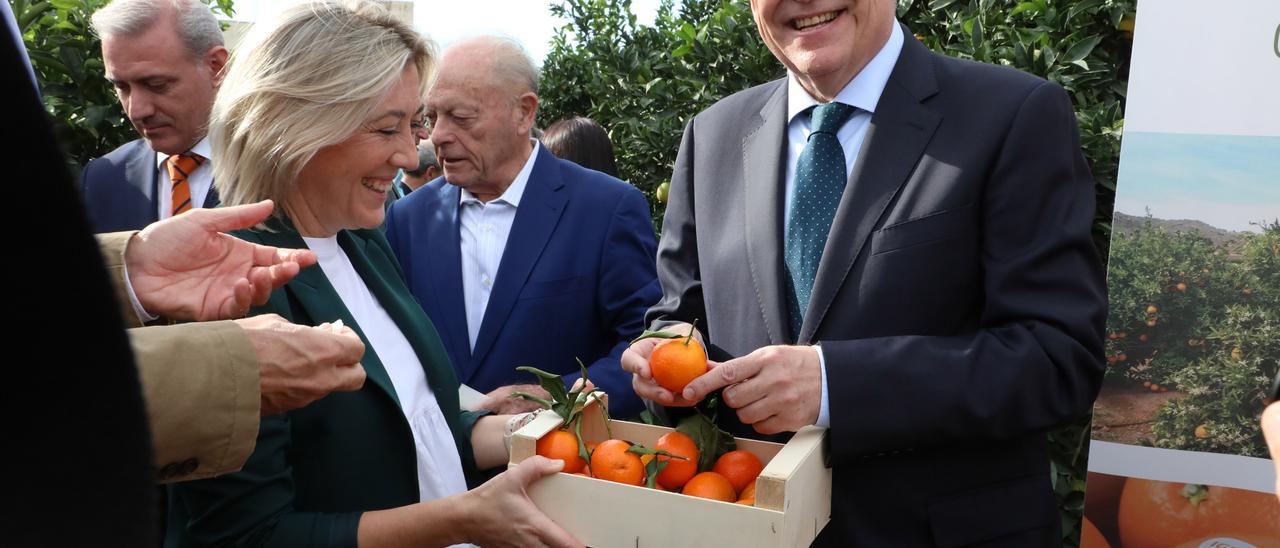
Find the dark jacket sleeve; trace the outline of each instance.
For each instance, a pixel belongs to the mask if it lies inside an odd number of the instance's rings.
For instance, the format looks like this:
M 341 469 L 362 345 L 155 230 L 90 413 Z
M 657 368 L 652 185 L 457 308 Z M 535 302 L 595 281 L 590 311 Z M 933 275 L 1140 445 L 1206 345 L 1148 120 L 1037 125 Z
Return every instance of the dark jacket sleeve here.
M 628 189 L 615 206 L 600 253 L 600 274 L 596 298 L 600 316 L 608 324 L 610 333 L 616 341 L 608 354 L 587 365 L 588 376 L 595 385 L 610 395 L 610 412 L 621 417 L 631 416 L 640 412 L 644 406 L 631 387 L 631 375 L 621 368 L 620 357 L 632 340 L 643 332 L 645 312 L 662 296 L 655 269 L 656 239 L 646 200 L 640 192 Z M 581 375 L 574 373 L 563 376 L 570 387 Z

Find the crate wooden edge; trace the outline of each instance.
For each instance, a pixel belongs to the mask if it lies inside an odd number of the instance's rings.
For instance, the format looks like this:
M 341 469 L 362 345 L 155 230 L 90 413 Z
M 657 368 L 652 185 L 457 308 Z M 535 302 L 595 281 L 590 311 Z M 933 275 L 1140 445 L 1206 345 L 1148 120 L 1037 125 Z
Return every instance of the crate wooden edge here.
M 748 439 L 738 439 L 739 446 L 757 453 L 772 454 L 757 481 L 756 504 L 751 506 L 678 496 L 670 497 L 673 493 L 619 484 L 564 474 L 558 474 L 542 479 L 531 488 L 531 495 L 554 492 L 570 485 L 595 492 L 586 505 L 598 507 L 629 505 L 662 506 L 677 515 L 705 520 L 737 519 L 741 528 L 729 535 L 740 539 L 740 546 L 791 546 L 808 545 L 830 518 L 830 472 L 822 455 L 827 428 L 807 427 L 798 431 L 787 445 Z M 509 467 L 535 455 L 537 440 L 563 425 L 563 419 L 553 412 L 545 410 L 531 422 L 513 434 Z M 602 548 L 617 540 L 610 536 L 623 523 L 580 522 L 572 528 L 590 537 Z M 603 415 L 596 406 L 607 402 L 603 394 L 593 394 L 594 401 L 583 418 L 583 438 L 590 438 L 605 428 Z M 616 420 L 615 429 L 650 436 L 671 428 Z

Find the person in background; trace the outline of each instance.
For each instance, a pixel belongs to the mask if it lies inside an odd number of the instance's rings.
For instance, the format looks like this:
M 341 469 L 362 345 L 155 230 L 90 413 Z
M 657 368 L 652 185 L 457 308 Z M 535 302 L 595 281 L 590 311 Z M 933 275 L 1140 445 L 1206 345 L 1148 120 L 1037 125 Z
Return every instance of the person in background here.
M 95 232 L 135 231 L 153 222 L 196 208 L 218 206 L 218 195 L 212 188 L 213 158 L 207 137 L 208 116 L 228 57 L 219 23 L 206 4 L 196 0 L 115 0 L 92 15 L 92 29 L 101 39 L 105 76 L 114 87 L 128 119 L 142 137 L 86 164 L 82 174 L 82 188 L 89 216 Z
M 472 543 L 487 546 L 574 546 L 579 544 L 534 506 L 525 492 L 533 481 L 561 469 L 561 463 L 536 456 L 469 491 L 467 482 L 480 470 L 500 467 L 509 460 L 508 443 L 516 417 L 460 411 L 457 380 L 438 334 L 405 285 L 380 226 L 395 170 L 417 167 L 416 136 L 424 89 L 434 67 L 430 44 L 374 1 L 312 2 L 286 10 L 276 20 L 257 22 L 230 66 L 210 119 L 213 150 L 224 160 L 216 167 L 216 183 L 226 205 L 238 205 L 270 198 L 282 205 L 270 219 L 235 235 L 260 245 L 312 250 L 320 268 L 302 271 L 253 313 L 273 313 L 306 326 L 340 321 L 356 332 L 367 347 L 362 362 L 369 379 L 362 390 L 323 399 L 303 409 L 262 420 L 255 450 L 242 471 L 217 478 L 180 484 L 172 488 L 167 545 L 409 546 Z
M 596 170 L 614 177 L 618 177 L 617 169 L 613 146 L 605 129 L 592 119 L 580 116 L 558 121 L 549 126 L 540 139 L 543 145 L 559 158 L 571 161 L 589 169 Z
M 404 178 L 399 182 L 403 194 L 407 194 L 440 176 L 441 174 L 440 166 L 434 151 L 434 147 L 430 140 L 425 140 L 418 144 L 418 165 L 416 169 L 404 171 Z
M 426 113 L 432 128 L 431 139 L 445 174 L 392 205 L 387 215 L 385 231 L 414 294 L 437 327 L 462 382 L 488 395 L 484 408 L 504 413 L 528 411 L 538 404 L 508 396 L 518 390 L 547 397 L 532 375 L 514 370 L 526 364 L 564 376 L 568 384 L 580 377 L 578 359 L 585 363 L 589 378 L 609 395 L 610 411 L 621 417 L 640 412 L 641 406 L 617 360 L 631 339 L 642 333 L 643 312 L 659 298 L 654 262 L 656 240 L 647 202 L 639 190 L 617 179 L 555 157 L 529 135 L 537 112 L 538 70 L 519 44 L 505 38 L 479 37 L 457 43 L 443 53 L 440 70 L 428 94 Z

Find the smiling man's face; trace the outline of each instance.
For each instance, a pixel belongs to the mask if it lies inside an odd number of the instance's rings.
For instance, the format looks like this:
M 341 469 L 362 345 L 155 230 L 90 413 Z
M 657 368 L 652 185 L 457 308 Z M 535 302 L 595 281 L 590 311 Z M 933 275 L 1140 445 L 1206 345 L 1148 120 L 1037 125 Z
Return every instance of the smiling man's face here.
M 894 0 L 751 0 L 752 12 L 761 38 L 774 55 L 797 77 L 803 87 L 818 100 L 829 100 L 861 70 L 878 52 L 888 39 L 894 23 Z

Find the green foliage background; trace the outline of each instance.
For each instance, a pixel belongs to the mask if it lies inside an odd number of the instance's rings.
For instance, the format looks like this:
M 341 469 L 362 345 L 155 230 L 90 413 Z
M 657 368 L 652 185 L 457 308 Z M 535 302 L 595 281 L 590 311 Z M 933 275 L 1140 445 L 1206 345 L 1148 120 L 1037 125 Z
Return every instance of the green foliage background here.
M 1109 272 L 1111 303 L 1108 325 L 1108 385 L 1117 389 L 1178 390 L 1184 397 L 1169 400 L 1158 412 L 1146 443 L 1163 448 L 1245 455 L 1266 458 L 1267 450 L 1256 420 L 1265 405 L 1267 391 L 1280 365 L 1280 224 L 1273 222 L 1261 226 L 1262 232 L 1240 234 L 1237 239 L 1216 245 L 1199 233 L 1167 230 L 1146 219 L 1135 230 L 1118 232 L 1113 241 Z
M 693 115 L 729 94 L 781 77 L 785 72 L 759 39 L 746 0 L 685 0 L 680 6 L 664 0 L 653 25 L 638 25 L 627 0 L 557 0 L 552 9 L 570 22 L 558 32 L 543 68 L 541 126 L 575 114 L 591 117 L 607 128 L 616 148 L 621 176 L 648 194 L 656 223 L 660 223 L 664 205 L 658 198 L 660 185 L 669 179 L 684 126 Z M 1098 208 L 1094 228 L 1095 243 L 1103 257 L 1107 256 L 1132 35 L 1134 0 L 898 0 L 898 18 L 929 48 L 952 56 L 1010 65 L 1061 84 L 1074 100 L 1084 150 L 1094 173 Z M 1050 434 L 1054 485 L 1062 511 L 1065 546 L 1078 546 L 1089 432 L 1087 419 Z
M 125 143 L 137 138 L 137 134 L 125 116 L 113 88 L 105 79 L 99 39 L 91 31 L 90 16 L 109 0 L 9 0 L 39 82 L 45 106 L 73 173 L 77 173 L 91 159 L 102 155 Z M 233 15 L 233 0 L 213 0 L 211 6 L 216 14 Z

